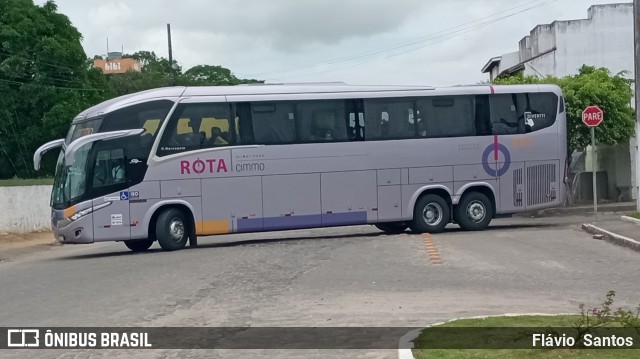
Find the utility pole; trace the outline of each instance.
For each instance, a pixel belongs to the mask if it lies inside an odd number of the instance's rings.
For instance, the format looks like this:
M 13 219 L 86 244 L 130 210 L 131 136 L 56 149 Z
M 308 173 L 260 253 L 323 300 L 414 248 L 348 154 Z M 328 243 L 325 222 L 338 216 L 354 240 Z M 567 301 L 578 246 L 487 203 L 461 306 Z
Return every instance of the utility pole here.
M 640 42 L 640 0 L 634 0 L 633 5 L 634 38 L 634 59 L 635 63 L 634 70 L 635 101 L 636 119 L 636 130 L 635 134 L 636 142 L 635 148 L 636 160 L 635 172 L 636 182 L 635 180 L 636 191 L 637 211 L 640 211 Z
M 175 78 L 173 66 L 172 46 L 171 39 L 171 30 L 170 25 L 168 22 L 167 25 L 168 46 L 169 65 L 170 71 L 171 84 L 175 86 Z

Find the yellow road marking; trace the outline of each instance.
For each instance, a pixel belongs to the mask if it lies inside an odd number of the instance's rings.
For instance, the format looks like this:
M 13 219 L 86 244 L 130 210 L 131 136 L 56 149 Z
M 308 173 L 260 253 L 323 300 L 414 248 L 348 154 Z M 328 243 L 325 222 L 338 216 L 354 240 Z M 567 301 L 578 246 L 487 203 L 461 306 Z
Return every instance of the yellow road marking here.
M 442 260 L 440 256 L 437 248 L 435 244 L 432 239 L 431 235 L 427 233 L 423 235 L 423 239 L 426 250 L 429 257 L 430 262 L 433 264 L 443 264 Z

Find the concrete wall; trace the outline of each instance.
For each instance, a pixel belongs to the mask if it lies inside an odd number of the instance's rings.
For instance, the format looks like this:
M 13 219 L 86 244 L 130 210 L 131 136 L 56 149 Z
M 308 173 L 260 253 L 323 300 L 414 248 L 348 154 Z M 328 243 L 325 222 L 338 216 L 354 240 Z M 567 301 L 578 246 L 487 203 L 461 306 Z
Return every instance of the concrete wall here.
M 30 186 L 0 187 L 0 233 L 20 233 L 45 230 L 49 230 L 51 221 L 50 196 L 52 187 L 48 185 L 46 186 Z
M 596 5 L 589 8 L 587 19 L 563 21 L 556 21 L 551 24 L 539 25 L 531 31 L 530 35 L 522 39 L 519 44 L 520 61 L 525 61 L 555 47 L 557 50 L 534 60 L 530 63 L 540 74 L 561 77 L 577 73 L 578 69 L 584 64 L 599 67 L 607 67 L 615 74 L 621 71 L 629 71 L 629 76 L 633 76 L 634 65 L 633 4 L 620 4 Z M 538 75 L 532 68 L 526 68 L 525 75 Z

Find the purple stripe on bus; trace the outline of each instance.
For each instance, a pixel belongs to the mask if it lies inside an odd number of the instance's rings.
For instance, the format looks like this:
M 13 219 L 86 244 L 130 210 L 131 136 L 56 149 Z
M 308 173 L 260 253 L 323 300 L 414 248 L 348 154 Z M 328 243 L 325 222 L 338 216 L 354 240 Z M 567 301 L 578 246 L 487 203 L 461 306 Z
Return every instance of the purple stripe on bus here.
M 272 217 L 264 218 L 264 230 L 280 230 L 289 229 L 304 228 L 321 227 L 321 215 L 294 215 L 292 216 L 276 217 Z
M 303 228 L 310 228 L 324 226 L 352 225 L 367 224 L 367 211 L 359 212 L 336 213 L 317 215 L 298 215 L 275 217 L 240 219 L 237 220 L 237 232 L 249 232 L 265 230 L 281 230 Z
M 240 232 L 248 232 L 259 231 L 263 230 L 263 219 L 261 218 L 252 218 L 248 219 L 238 219 L 237 222 L 237 231 Z
M 322 214 L 322 226 L 346 225 L 350 225 L 367 224 L 367 211 L 362 211 L 360 212 L 334 213 L 330 214 Z

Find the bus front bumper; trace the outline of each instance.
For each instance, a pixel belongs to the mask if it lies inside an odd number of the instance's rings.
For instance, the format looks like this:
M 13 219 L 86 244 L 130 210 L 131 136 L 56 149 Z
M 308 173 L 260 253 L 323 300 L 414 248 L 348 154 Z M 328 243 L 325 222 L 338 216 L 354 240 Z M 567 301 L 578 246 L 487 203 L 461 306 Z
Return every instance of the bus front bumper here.
M 65 244 L 83 244 L 94 243 L 92 223 L 92 215 L 90 214 L 75 219 L 71 218 L 64 218 L 64 211 L 60 210 L 53 210 L 52 217 L 52 230 L 56 240 L 60 243 Z

